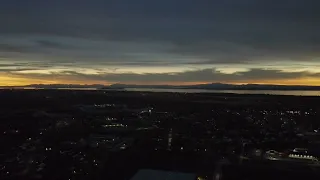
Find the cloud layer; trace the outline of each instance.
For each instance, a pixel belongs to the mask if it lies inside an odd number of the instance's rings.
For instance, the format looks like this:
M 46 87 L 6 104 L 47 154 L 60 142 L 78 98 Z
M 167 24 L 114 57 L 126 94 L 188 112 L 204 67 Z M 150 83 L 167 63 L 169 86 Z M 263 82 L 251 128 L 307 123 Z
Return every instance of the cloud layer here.
M 294 80 L 298 81 L 305 78 L 312 79 L 316 79 L 320 78 L 320 73 L 313 73 L 305 71 L 297 72 L 285 72 L 277 70 L 255 69 L 251 69 L 247 71 L 239 72 L 228 74 L 221 72 L 215 69 L 204 69 L 200 70 L 196 70 L 174 73 L 148 73 L 144 74 L 130 73 L 106 73 L 90 74 L 82 73 L 75 71 L 67 71 L 53 72 L 45 74 L 35 73 L 27 73 L 23 70 L 18 70 L 14 72 L 8 73 L 13 76 L 20 77 L 22 76 L 31 79 L 38 79 L 59 80 L 61 81 L 70 79 L 75 81 L 84 80 L 83 82 L 93 82 L 107 84 L 119 83 L 138 84 L 192 84 L 212 82 L 244 83 L 249 82 L 261 82 L 268 81 L 270 82 L 280 80 L 284 82 L 283 84 L 290 84 L 290 81 Z M 285 83 L 287 80 L 289 83 Z
M 154 81 L 214 81 L 219 79 L 237 81 L 246 75 L 245 81 L 255 80 L 256 76 L 238 74 L 231 76 L 225 74 L 213 73 L 216 79 L 212 79 L 210 72 L 207 78 L 198 78 L 198 73 L 208 73 L 209 69 L 234 68 L 246 68 L 248 73 L 254 73 L 258 67 L 260 73 L 264 73 L 265 68 L 273 68 L 271 73 L 279 75 L 278 79 L 289 76 L 293 78 L 306 75 L 305 70 L 315 73 L 320 66 L 320 14 L 320 2 L 313 0 L 282 0 L 278 1 L 270 0 L 246 0 L 242 1 L 234 0 L 219 1 L 215 0 L 166 0 L 158 1 L 138 0 L 134 1 L 130 0 L 58 0 L 52 1 L 34 0 L 30 1 L 20 0 L 3 0 L 0 9 L 0 65 L 0 72 L 10 72 L 14 69 L 23 70 L 40 70 L 49 71 L 57 69 L 74 72 L 73 76 L 83 77 L 79 70 L 86 69 L 93 72 L 114 69 L 119 69 L 123 74 L 116 73 L 115 81 L 139 80 L 148 81 L 149 74 L 143 74 L 134 72 L 137 66 L 142 73 L 155 73 L 148 71 L 150 67 L 159 67 L 158 72 L 152 76 Z M 164 67 L 175 67 L 174 76 L 169 75 L 164 72 Z M 185 73 L 192 68 L 200 69 L 197 73 L 191 72 Z M 292 69 L 303 72 L 297 75 Z

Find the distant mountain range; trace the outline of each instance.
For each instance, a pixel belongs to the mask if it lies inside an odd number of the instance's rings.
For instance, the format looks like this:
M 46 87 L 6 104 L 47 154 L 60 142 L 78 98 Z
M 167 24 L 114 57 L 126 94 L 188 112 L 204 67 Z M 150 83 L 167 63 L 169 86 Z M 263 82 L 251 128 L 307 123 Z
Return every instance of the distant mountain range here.
M 171 89 L 194 89 L 217 90 L 319 90 L 320 92 L 320 86 L 311 86 L 289 85 L 273 85 L 253 84 L 249 84 L 239 85 L 231 84 L 215 83 L 212 83 L 208 84 L 186 85 L 138 85 L 118 84 L 114 84 L 109 86 L 98 84 L 89 85 L 69 84 L 33 84 L 25 86 L 15 87 L 1 87 L 4 88 L 37 88 L 48 89 L 71 88 L 86 88 L 107 89 L 119 89 L 134 88 L 138 88 Z
M 196 89 L 217 90 L 320 90 L 320 86 L 309 86 L 289 85 L 272 85 L 254 84 L 250 84 L 238 85 L 232 84 L 214 83 L 210 83 L 212 84 L 207 84 L 187 85 L 181 85 L 177 86 L 171 85 L 134 85 L 118 84 L 114 84 L 108 87 L 114 88 L 118 88 L 120 89 L 127 88 L 150 88 L 171 89 Z

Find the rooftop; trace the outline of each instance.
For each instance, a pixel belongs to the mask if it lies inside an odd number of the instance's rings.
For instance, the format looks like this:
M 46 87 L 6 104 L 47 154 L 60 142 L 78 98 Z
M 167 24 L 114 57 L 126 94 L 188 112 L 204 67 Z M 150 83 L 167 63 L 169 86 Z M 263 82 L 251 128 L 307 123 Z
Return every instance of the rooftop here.
M 137 172 L 131 180 L 170 180 L 196 180 L 196 176 L 195 174 L 187 173 L 175 172 L 156 170 L 142 169 Z

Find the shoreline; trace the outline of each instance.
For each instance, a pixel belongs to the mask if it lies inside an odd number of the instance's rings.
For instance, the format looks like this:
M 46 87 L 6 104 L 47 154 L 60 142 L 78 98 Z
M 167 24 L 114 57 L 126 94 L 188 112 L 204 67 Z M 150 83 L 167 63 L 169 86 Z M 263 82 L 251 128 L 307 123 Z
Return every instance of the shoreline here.
M 6 88 L 0 87 L 0 90 L 27 90 L 25 91 L 33 90 L 42 91 L 40 90 L 47 91 L 51 90 L 56 91 L 87 91 L 108 92 L 112 92 L 117 93 L 115 92 L 140 93 L 166 93 L 189 94 L 199 94 L 214 95 L 218 95 L 225 96 L 223 95 L 242 96 L 279 96 L 283 97 L 283 96 L 287 97 L 291 96 L 296 97 L 320 97 L 320 91 L 300 90 L 216 90 L 194 89 L 169 89 L 147 88 L 138 88 L 110 89 L 88 88 Z

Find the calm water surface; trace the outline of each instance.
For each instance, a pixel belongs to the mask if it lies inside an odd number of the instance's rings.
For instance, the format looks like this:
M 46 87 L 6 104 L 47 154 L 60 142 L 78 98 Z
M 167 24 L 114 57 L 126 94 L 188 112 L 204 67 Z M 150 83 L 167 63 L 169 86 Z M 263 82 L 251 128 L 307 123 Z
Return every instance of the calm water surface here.
M 320 91 L 292 91 L 272 90 L 214 90 L 194 89 L 168 89 L 148 88 L 126 88 L 127 91 L 137 91 L 156 92 L 172 92 L 191 93 L 225 93 L 244 94 L 260 94 L 279 95 L 285 95 L 304 96 L 320 96 Z
M 215 90 L 195 89 L 171 89 L 151 88 L 126 88 L 123 90 L 130 91 L 134 91 L 155 92 L 169 92 L 190 93 L 222 93 L 243 94 L 256 94 L 277 95 L 284 95 L 303 96 L 320 96 L 320 91 L 302 91 L 298 90 L 294 91 L 272 90 Z M 99 90 L 101 89 L 91 88 L 58 88 L 56 89 L 81 90 Z M 29 88 L 16 88 L 19 89 L 37 89 L 32 87 L 27 87 Z M 112 89 L 109 90 L 113 91 Z M 104 90 L 105 91 L 109 89 Z M 121 90 L 122 89 L 118 90 L 121 91 Z

